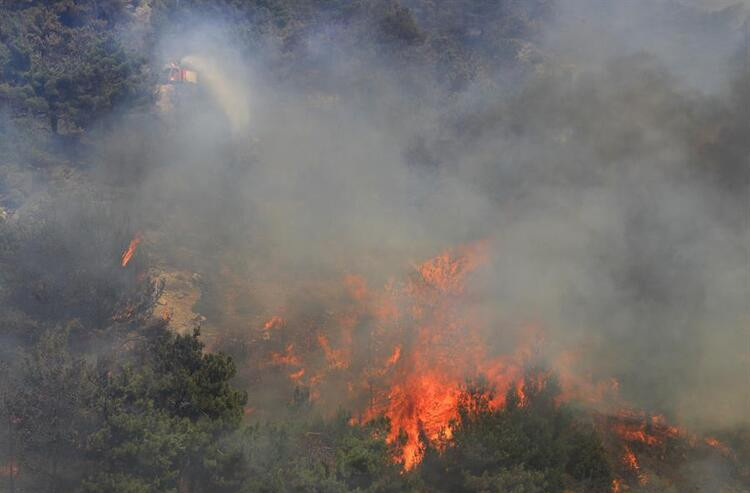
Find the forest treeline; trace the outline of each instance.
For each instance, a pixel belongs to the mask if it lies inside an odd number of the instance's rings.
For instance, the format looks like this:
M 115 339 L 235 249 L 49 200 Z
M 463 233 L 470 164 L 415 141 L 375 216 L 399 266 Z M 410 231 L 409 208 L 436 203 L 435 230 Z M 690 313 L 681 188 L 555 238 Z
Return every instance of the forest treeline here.
M 479 71 L 482 64 L 495 64 L 504 57 L 512 61 L 520 41 L 531 39 L 538 32 L 539 24 L 551 8 L 550 0 L 506 1 L 499 6 L 493 1 L 464 2 L 456 0 L 435 3 L 424 0 L 219 0 L 83 0 L 2 0 L 0 6 L 0 102 L 15 115 L 31 115 L 46 118 L 53 133 L 75 136 L 119 106 L 126 104 L 131 109 L 139 104 L 148 104 L 159 68 L 152 56 L 159 39 L 167 33 L 189 33 L 197 28 L 200 18 L 218 21 L 244 54 L 256 54 L 259 49 L 277 65 L 293 66 L 299 62 L 299 40 L 325 26 L 342 30 L 345 39 L 359 50 L 379 50 L 393 60 L 399 58 L 432 64 L 436 76 L 455 88 L 467 83 Z M 276 51 L 267 50 L 269 38 L 274 40 Z M 414 16 L 418 14 L 424 17 L 419 24 Z

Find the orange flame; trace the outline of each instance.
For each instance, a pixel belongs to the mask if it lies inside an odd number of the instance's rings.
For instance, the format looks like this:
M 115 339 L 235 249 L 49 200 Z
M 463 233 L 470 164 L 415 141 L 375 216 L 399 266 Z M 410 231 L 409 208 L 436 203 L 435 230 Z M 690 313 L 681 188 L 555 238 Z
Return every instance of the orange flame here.
M 622 490 L 622 479 L 616 478 L 617 479 L 613 479 L 611 485 L 611 489 L 612 493 L 620 493 Z
M 668 425 L 664 416 L 656 415 L 649 417 L 643 412 L 635 411 L 628 409 L 621 409 L 616 416 L 612 418 L 611 429 L 621 439 L 626 442 L 643 444 L 650 447 L 663 446 L 668 440 L 687 435 L 678 427 Z
M 340 369 L 349 367 L 349 362 L 344 352 L 345 351 L 332 349 L 327 337 L 322 334 L 318 334 L 318 341 L 320 346 L 324 352 L 330 368 L 336 368 Z
M 281 327 L 284 323 L 284 319 L 277 314 L 264 323 L 263 330 L 269 331 L 269 330 Z
M 402 346 L 398 345 L 394 348 L 393 352 L 387 361 L 387 366 L 391 366 L 397 363 L 400 357 L 401 351 L 401 347 Z
M 0 477 L 17 477 L 19 472 L 19 468 L 17 463 L 14 460 L 8 463 L 0 466 Z
M 711 437 L 707 437 L 704 441 L 709 446 L 719 451 L 723 455 L 729 457 L 734 457 L 734 452 L 726 445 L 715 438 Z
M 272 362 L 278 365 L 284 365 L 301 366 L 301 361 L 299 357 L 294 353 L 294 344 L 290 344 L 286 346 L 284 353 L 272 353 L 271 358 L 272 358 Z
M 623 454 L 622 461 L 633 473 L 640 474 L 640 466 L 637 458 L 630 448 L 626 446 Z
M 140 233 L 136 233 L 132 240 L 131 240 L 127 249 L 122 253 L 121 258 L 121 266 L 126 267 L 132 258 L 136 251 L 136 250 L 142 239 Z
M 289 373 L 289 378 L 293 380 L 294 381 L 298 381 L 303 377 L 305 373 L 305 369 L 303 368 L 298 371 L 290 374 Z
M 411 276 L 403 283 L 388 281 L 382 291 L 370 291 L 363 277 L 349 274 L 343 278 L 343 291 L 347 305 L 327 312 L 328 329 L 325 334 L 317 330 L 311 331 L 325 359 L 320 360 L 307 339 L 300 340 L 299 348 L 309 348 L 302 355 L 312 354 L 311 360 L 304 363 L 292 344 L 288 344 L 284 353 L 271 353 L 272 364 L 291 367 L 287 377 L 297 385 L 307 385 L 312 400 L 321 393 L 318 387 L 326 376 L 336 371 L 337 378 L 344 378 L 350 396 L 364 391 L 369 393 L 368 406 L 357 421 L 368 421 L 382 415 L 389 418 L 392 427 L 386 441 L 393 443 L 404 441 L 397 459 L 408 470 L 421 461 L 425 446 L 424 439 L 434 443 L 451 436 L 451 422 L 458 417 L 458 402 L 467 376 L 485 374 L 497 393 L 491 405 L 498 407 L 504 405 L 506 391 L 517 385 L 520 403 L 525 404 L 524 384 L 520 382 L 525 362 L 534 354 L 533 345 L 540 340 L 539 331 L 532 327 L 518 350 L 512 355 L 498 358 L 487 355 L 475 316 L 465 309 L 469 275 L 484 261 L 484 245 L 480 243 L 445 252 L 416 266 Z M 364 367 L 351 365 L 354 336 L 364 326 L 369 327 L 368 364 Z M 267 333 L 272 328 L 295 329 L 275 316 L 263 325 Z
M 529 352 L 525 346 L 515 354 L 504 358 L 487 358 L 474 315 L 465 311 L 463 302 L 467 294 L 467 278 L 483 260 L 483 245 L 477 244 L 443 253 L 416 266 L 414 273 L 406 284 L 400 287 L 388 284 L 385 296 L 372 298 L 385 301 L 373 310 L 373 317 L 393 328 L 390 333 L 408 330 L 401 339 L 409 344 L 396 344 L 385 361 L 387 365 L 381 373 L 386 376 L 386 391 L 376 396 L 365 416 L 365 421 L 382 414 L 390 418 L 391 428 L 388 438 L 389 444 L 405 438 L 399 459 L 405 469 L 410 469 L 420 462 L 425 448 L 422 437 L 437 443 L 441 437 L 451 438 L 451 422 L 458 417 L 458 402 L 467 376 L 485 374 L 500 395 L 492 403 L 495 407 L 503 406 L 505 393 L 522 375 L 523 362 Z M 405 310 L 399 310 L 391 303 L 394 298 L 405 304 Z
M 482 331 L 488 325 L 474 309 L 471 276 L 486 258 L 484 244 L 478 243 L 446 251 L 415 266 L 409 277 L 400 283 L 390 278 L 380 290 L 371 290 L 363 277 L 349 274 L 335 288 L 325 284 L 324 291 L 344 303 L 325 310 L 318 320 L 294 320 L 294 311 L 282 309 L 288 320 L 276 315 L 263 324 L 264 338 L 284 341 L 285 352 L 270 353 L 272 365 L 286 366 L 288 379 L 295 384 L 307 387 L 313 400 L 328 389 L 343 389 L 356 402 L 363 403 L 355 422 L 366 422 L 385 414 L 392 425 L 386 441 L 400 444 L 397 460 L 408 471 L 420 462 L 427 445 L 439 446 L 452 436 L 452 424 L 458 416 L 459 402 L 467 377 L 483 376 L 494 391 L 490 405 L 493 410 L 505 407 L 508 391 L 515 393 L 517 406 L 527 406 L 535 391 L 543 389 L 549 374 L 525 375 L 525 368 L 534 363 L 544 342 L 542 330 L 532 325 L 523 328 L 515 350 L 507 354 L 494 355 L 487 345 Z M 580 350 L 559 353 L 552 361 L 553 372 L 558 375 L 561 389 L 558 403 L 576 399 L 595 407 L 600 424 L 614 435 L 624 449 L 622 464 L 642 483 L 648 481 L 633 450 L 639 453 L 646 447 L 663 446 L 669 439 L 688 436 L 681 429 L 668 425 L 664 417 L 630 410 L 619 397 L 619 382 L 614 379 L 597 381 L 582 361 Z M 627 487 L 625 479 L 615 479 L 611 491 L 618 492 Z M 364 353 L 354 346 L 366 340 L 366 358 L 354 358 Z M 335 373 L 335 387 L 322 384 Z M 719 448 L 714 442 L 705 441 L 708 445 Z
M 648 481 L 648 475 L 643 471 L 639 462 L 636 456 L 631 449 L 626 445 L 622 458 L 622 463 L 636 476 L 640 485 L 645 485 Z

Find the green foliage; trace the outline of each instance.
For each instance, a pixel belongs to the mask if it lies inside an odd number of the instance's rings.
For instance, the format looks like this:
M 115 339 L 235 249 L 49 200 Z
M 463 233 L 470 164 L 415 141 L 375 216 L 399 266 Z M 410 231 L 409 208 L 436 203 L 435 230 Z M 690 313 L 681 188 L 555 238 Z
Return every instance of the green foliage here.
M 176 492 L 180 484 L 190 487 L 190 491 L 236 491 L 240 483 L 241 455 L 224 441 L 240 424 L 245 395 L 228 385 L 236 370 L 229 357 L 205 353 L 197 335 L 174 335 L 164 324 L 148 328 L 148 336 L 116 361 L 101 360 L 96 367 L 70 350 L 70 330 L 57 329 L 46 332 L 35 345 L 15 360 L 3 358 L 1 367 L 3 380 L 0 389 L 0 415 L 8 426 L 2 433 L 7 447 L 1 452 L 6 460 L 17 465 L 22 472 L 15 481 L 25 491 L 65 492 L 82 490 L 88 492 Z
M 494 410 L 490 404 L 493 398 L 492 391 L 482 381 L 468 385 L 459 403 L 459 417 L 455 423 L 452 439 L 444 442 L 439 449 L 429 447 L 425 454 L 422 476 L 427 484 L 436 491 L 532 491 L 561 492 L 567 482 L 575 481 L 582 486 L 596 488 L 609 484 L 611 474 L 604 456 L 604 451 L 596 435 L 575 422 L 569 411 L 554 402 L 559 390 L 554 377 L 539 370 L 532 370 L 525 376 L 523 401 L 513 387 L 506 393 L 505 406 Z
M 469 474 L 465 476 L 464 486 L 470 491 L 475 491 L 481 493 L 542 493 L 547 491 L 545 477 L 544 473 L 535 471 L 526 471 L 523 466 L 517 466 L 509 469 L 502 468 L 491 474 L 486 471 L 480 476 L 476 476 Z
M 602 445 L 600 437 L 592 430 L 588 430 L 584 428 L 576 431 L 570 438 L 568 446 L 566 472 L 590 491 L 604 491 L 611 485 L 611 468 L 606 458 L 606 453 Z
M 189 486 L 191 491 L 224 491 L 232 482 L 232 465 L 237 459 L 217 446 L 223 436 L 239 426 L 246 396 L 228 385 L 236 370 L 233 363 L 227 356 L 203 353 L 197 332 L 191 335 L 176 335 L 163 326 L 154 330 L 135 352 L 134 359 L 121 367 L 107 372 L 100 388 L 97 409 L 103 424 L 91 437 L 89 453 L 103 465 L 84 481 L 84 492 L 176 492 L 181 484 Z
M 0 4 L 0 103 L 21 115 L 45 117 L 53 133 L 74 137 L 80 135 L 126 101 L 131 108 L 150 101 L 154 83 L 154 53 L 161 36 L 192 32 L 205 21 L 221 23 L 222 29 L 237 45 L 238 51 L 264 57 L 283 74 L 308 70 L 312 54 L 301 40 L 318 30 L 337 32 L 337 46 L 331 49 L 368 56 L 376 52 L 379 57 L 433 68 L 436 80 L 450 90 L 459 90 L 482 72 L 480 67 L 502 61 L 517 65 L 519 42 L 532 40 L 550 9 L 551 0 L 515 0 L 498 3 L 488 1 L 468 2 L 453 0 L 436 3 L 428 0 L 218 0 L 152 0 L 148 2 L 125 0 L 59 0 L 52 2 L 36 0 L 2 0 Z
M 248 428 L 240 439 L 245 455 L 248 471 L 242 491 L 247 493 L 268 492 L 318 491 L 323 492 L 396 492 L 415 490 L 414 477 L 401 474 L 400 466 L 393 460 L 395 451 L 385 440 L 389 427 L 387 419 L 379 419 L 365 425 L 351 424 L 349 416 L 342 412 L 332 419 L 309 422 L 301 421 L 282 424 L 259 424 Z
M 74 487 L 87 464 L 84 457 L 87 436 L 95 427 L 95 418 L 92 407 L 96 389 L 93 369 L 85 360 L 72 354 L 68 347 L 68 330 L 59 328 L 45 333 L 34 347 L 22 353 L 15 365 L 7 366 L 4 381 L 2 414 L 9 425 L 7 439 L 11 449 L 10 458 L 25 472 L 19 479 L 19 485 L 32 491 L 66 492 Z
M 143 58 L 127 54 L 119 44 L 111 26 L 118 20 L 124 18 L 126 2 L 117 0 L 76 2 L 69 0 L 52 2 L 23 1 L 1 6 L 3 13 L 0 17 L 0 97 L 14 107 L 16 111 L 47 115 L 52 131 L 67 134 L 75 134 L 103 116 L 121 102 L 130 98 L 142 97 L 149 81 L 142 75 Z

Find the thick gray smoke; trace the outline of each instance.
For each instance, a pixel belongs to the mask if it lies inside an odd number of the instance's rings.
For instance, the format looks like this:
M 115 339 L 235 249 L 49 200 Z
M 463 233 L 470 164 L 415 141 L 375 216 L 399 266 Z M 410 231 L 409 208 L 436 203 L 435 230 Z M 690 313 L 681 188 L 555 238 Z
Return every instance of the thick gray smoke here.
M 713 12 L 673 1 L 635 2 L 568 0 L 559 3 L 540 40 L 518 49 L 517 62 L 525 69 L 509 77 L 503 64 L 483 66 L 472 83 L 456 93 L 437 82 L 431 67 L 393 62 L 388 56 L 341 42 L 337 29 L 323 26 L 297 42 L 303 55 L 298 67 L 280 77 L 269 61 L 284 55 L 278 46 L 263 46 L 269 52 L 240 55 L 217 23 L 201 29 L 197 40 L 166 40 L 163 57 L 198 56 L 209 94 L 187 95 L 173 114 L 146 136 L 131 121 L 101 143 L 104 176 L 132 183 L 123 201 L 146 233 L 148 250 L 161 266 L 198 272 L 214 284 L 204 286 L 202 305 L 212 331 L 250 332 L 277 308 L 305 304 L 304 296 L 278 286 L 305 285 L 313 293 L 315 280 L 362 273 L 376 285 L 407 272 L 412 264 L 461 243 L 490 239 L 490 263 L 475 280 L 476 302 L 498 330 L 487 339 L 494 351 L 508 352 L 502 331 L 531 322 L 543 325 L 551 345 L 586 347 L 585 366 L 600 377 L 617 377 L 628 400 L 691 423 L 711 426 L 749 423 L 749 362 L 748 199 L 750 171 L 750 78 L 744 68 L 742 6 Z M 233 292 L 233 317 L 210 290 L 222 285 Z M 146 149 L 134 160 L 133 148 Z

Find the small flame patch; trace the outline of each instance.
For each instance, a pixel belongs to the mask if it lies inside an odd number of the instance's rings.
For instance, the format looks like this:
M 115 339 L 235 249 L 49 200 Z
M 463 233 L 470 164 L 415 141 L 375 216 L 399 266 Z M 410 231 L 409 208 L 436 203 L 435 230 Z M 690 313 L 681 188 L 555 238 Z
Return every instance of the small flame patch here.
M 132 240 L 131 240 L 127 249 L 122 253 L 121 258 L 121 266 L 126 267 L 131 260 L 135 253 L 138 247 L 142 240 L 140 233 L 136 233 Z

